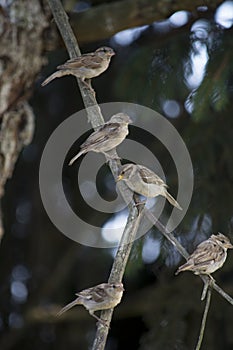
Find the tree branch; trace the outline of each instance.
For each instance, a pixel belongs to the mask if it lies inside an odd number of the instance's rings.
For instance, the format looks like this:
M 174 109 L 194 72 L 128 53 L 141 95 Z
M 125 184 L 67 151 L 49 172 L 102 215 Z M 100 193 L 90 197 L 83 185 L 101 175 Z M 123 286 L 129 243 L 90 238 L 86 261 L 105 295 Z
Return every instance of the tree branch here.
M 98 6 L 94 6 L 82 12 L 76 13 L 72 11 L 69 15 L 71 24 L 75 34 L 79 37 L 79 42 L 88 42 L 102 40 L 110 37 L 120 31 L 138 26 L 147 25 L 159 20 L 167 18 L 175 12 L 181 10 L 195 13 L 200 5 L 200 0 L 186 0 L 185 2 L 177 0 L 167 0 L 166 2 L 163 0 L 125 0 L 123 1 L 117 1 L 109 3 L 105 3 Z M 207 1 L 205 5 L 211 8 L 216 8 L 218 4 L 223 2 L 219 0 Z

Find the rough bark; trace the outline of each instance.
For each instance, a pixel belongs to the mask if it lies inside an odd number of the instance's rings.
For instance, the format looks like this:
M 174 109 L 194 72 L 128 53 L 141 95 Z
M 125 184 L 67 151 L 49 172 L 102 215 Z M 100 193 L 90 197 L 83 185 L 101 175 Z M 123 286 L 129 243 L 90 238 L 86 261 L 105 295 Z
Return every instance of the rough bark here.
M 36 77 L 41 68 L 44 63 L 43 57 L 44 45 L 43 33 L 47 23 L 46 15 L 44 12 L 46 5 L 42 7 L 39 1 L 35 0 L 20 0 L 9 3 L 4 7 L 0 7 L 0 70 L 1 74 L 0 85 L 0 175 L 0 199 L 3 195 L 5 182 L 11 177 L 19 154 L 23 147 L 31 142 L 34 129 L 34 117 L 33 112 L 27 102 L 28 97 L 30 96 L 32 87 Z M 2 215 L 0 211 L 0 240 L 3 234 L 2 223 Z

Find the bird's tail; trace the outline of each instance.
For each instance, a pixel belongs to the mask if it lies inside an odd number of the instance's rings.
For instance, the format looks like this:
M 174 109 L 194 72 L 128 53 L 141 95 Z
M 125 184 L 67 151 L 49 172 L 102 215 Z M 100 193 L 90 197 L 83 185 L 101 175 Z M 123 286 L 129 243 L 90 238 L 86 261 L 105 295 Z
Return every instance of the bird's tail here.
M 181 265 L 177 270 L 175 273 L 175 275 L 177 275 L 181 272 L 184 271 L 189 270 L 190 265 L 188 263 L 184 263 L 186 264 Z
M 79 153 L 70 160 L 69 165 L 70 166 L 83 154 L 87 152 L 85 150 L 81 150 Z
M 59 70 L 57 71 L 52 74 L 46 79 L 42 82 L 41 86 L 45 86 L 46 85 L 56 78 L 59 78 L 65 75 L 69 75 L 70 74 L 70 70 Z
M 68 304 L 61 309 L 57 314 L 57 316 L 61 316 L 61 315 L 73 307 L 73 306 L 81 304 L 80 303 L 79 298 L 76 298 L 74 301 Z
M 182 210 L 182 208 L 176 200 L 166 191 L 166 197 L 167 199 L 170 203 L 171 204 L 177 208 L 181 210 Z

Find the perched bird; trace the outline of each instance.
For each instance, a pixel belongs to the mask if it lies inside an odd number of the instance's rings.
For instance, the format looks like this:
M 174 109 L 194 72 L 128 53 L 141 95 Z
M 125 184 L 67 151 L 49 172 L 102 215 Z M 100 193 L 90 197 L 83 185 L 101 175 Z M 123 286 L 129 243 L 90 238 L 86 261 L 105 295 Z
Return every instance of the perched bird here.
M 86 141 L 80 146 L 81 150 L 75 157 L 73 157 L 69 163 L 71 166 L 81 155 L 91 151 L 98 153 L 104 153 L 108 159 L 111 159 L 111 156 L 105 153 L 113 149 L 121 143 L 125 138 L 128 134 L 128 124 L 132 123 L 131 119 L 127 114 L 123 113 L 119 113 L 112 116 L 110 120 L 100 127 L 88 137 Z
M 120 303 L 123 293 L 124 289 L 122 283 L 108 284 L 110 283 L 103 283 L 98 285 L 91 288 L 86 289 L 76 294 L 78 297 L 72 302 L 63 307 L 57 315 L 59 316 L 71 308 L 76 305 L 82 305 L 90 312 L 88 313 L 102 323 L 104 322 L 98 317 L 94 313 L 95 311 L 109 309 L 114 307 Z
M 175 275 L 183 271 L 192 271 L 195 275 L 204 274 L 209 275 L 217 270 L 222 267 L 227 257 L 227 249 L 233 249 L 233 246 L 230 241 L 228 237 L 219 232 L 218 235 L 212 235 L 206 240 L 199 244 L 193 253 L 189 257 L 186 263 L 179 267 Z
M 161 178 L 151 170 L 144 166 L 130 163 L 123 165 L 122 169 L 117 179 L 117 182 L 121 180 L 125 182 L 131 190 L 146 197 L 151 198 L 155 197 L 160 195 L 164 197 L 174 206 L 181 210 L 182 210 L 181 206 L 178 203 L 167 191 L 167 186 Z
M 51 82 L 54 78 L 59 78 L 66 75 L 73 75 L 79 78 L 90 88 L 85 79 L 90 79 L 96 77 L 102 73 L 108 68 L 111 58 L 115 53 L 113 49 L 108 47 L 102 47 L 93 52 L 84 54 L 76 58 L 68 60 L 64 64 L 57 67 L 58 70 L 47 78 L 41 85 L 44 86 Z

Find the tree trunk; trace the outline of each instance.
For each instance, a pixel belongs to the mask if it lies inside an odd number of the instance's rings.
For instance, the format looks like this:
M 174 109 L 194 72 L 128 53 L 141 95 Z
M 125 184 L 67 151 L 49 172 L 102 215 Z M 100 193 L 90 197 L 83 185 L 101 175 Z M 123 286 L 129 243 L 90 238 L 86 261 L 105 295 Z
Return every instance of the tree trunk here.
M 43 58 L 44 44 L 43 34 L 48 22 L 46 13 L 49 13 L 46 3 L 42 7 L 40 2 L 36 0 L 19 0 L 10 2 L 4 7 L 0 7 L 0 70 L 1 74 L 0 85 L 0 182 L 0 200 L 4 193 L 4 186 L 8 178 L 12 176 L 13 170 L 19 154 L 23 147 L 31 142 L 34 129 L 34 117 L 33 112 L 27 102 L 31 94 L 34 81 L 44 62 Z M 0 208 L 0 241 L 3 235 L 2 222 L 2 214 Z

